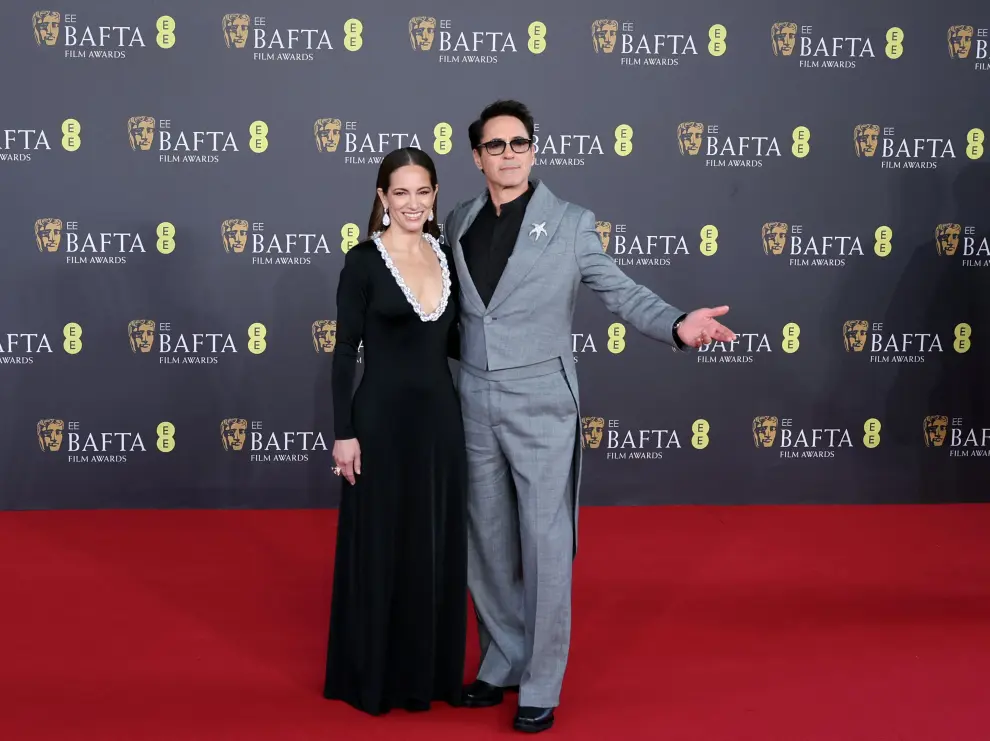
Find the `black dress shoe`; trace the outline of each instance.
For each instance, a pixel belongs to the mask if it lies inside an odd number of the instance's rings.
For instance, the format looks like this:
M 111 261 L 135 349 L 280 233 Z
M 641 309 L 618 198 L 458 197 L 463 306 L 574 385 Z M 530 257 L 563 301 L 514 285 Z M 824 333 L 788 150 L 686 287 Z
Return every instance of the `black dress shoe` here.
M 464 706 L 474 708 L 490 707 L 500 704 L 503 700 L 505 689 L 518 689 L 517 687 L 513 688 L 504 688 L 495 686 L 481 680 L 476 680 L 471 684 L 464 688 L 463 697 L 462 701 Z
M 547 730 L 552 727 L 554 720 L 554 708 L 544 708 L 520 706 L 518 709 L 514 719 L 513 725 L 516 730 L 529 733 L 535 733 Z

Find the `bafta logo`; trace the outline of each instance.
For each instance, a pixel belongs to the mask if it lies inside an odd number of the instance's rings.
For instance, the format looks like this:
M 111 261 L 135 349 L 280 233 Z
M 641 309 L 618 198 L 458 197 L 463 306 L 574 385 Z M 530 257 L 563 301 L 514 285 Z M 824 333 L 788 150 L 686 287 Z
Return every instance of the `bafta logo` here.
M 941 447 L 945 441 L 948 425 L 948 420 L 947 416 L 941 415 L 930 415 L 925 417 L 923 425 L 924 433 L 924 439 L 926 447 Z
M 700 122 L 683 122 L 678 125 L 677 130 L 678 145 L 680 154 L 697 155 L 700 151 L 703 136 L 704 124 Z
M 860 352 L 865 348 L 868 334 L 868 322 L 865 320 L 850 320 L 843 323 L 843 343 L 846 352 Z
M 584 446 L 594 449 L 598 448 L 602 441 L 604 429 L 604 418 L 588 416 L 582 418 L 582 441 Z
M 239 418 L 228 418 L 221 421 L 221 440 L 224 450 L 228 450 L 238 451 L 242 450 L 246 441 L 247 420 Z
M 227 48 L 233 47 L 239 49 L 245 48 L 247 43 L 250 26 L 250 16 L 246 14 L 235 14 L 225 14 L 222 23 L 225 43 Z
M 753 423 L 753 437 L 754 445 L 758 448 L 769 448 L 773 446 L 776 436 L 778 422 L 778 418 L 774 416 L 759 416 L 754 418 Z
M 949 54 L 951 59 L 966 59 L 970 54 L 974 32 L 973 26 L 967 25 L 953 25 L 948 30 L 947 37 Z
M 873 124 L 859 124 L 854 127 L 854 139 L 855 149 L 857 157 L 873 157 L 877 147 L 880 131 L 879 125 Z
M 774 56 L 790 56 L 795 48 L 797 33 L 797 24 L 792 22 L 777 22 L 772 25 L 771 31 L 772 45 Z
M 64 420 L 50 418 L 41 420 L 36 424 L 37 438 L 41 450 L 45 452 L 58 452 L 62 443 L 64 430 Z
M 604 19 L 594 20 L 591 27 L 593 45 L 596 54 L 601 53 L 609 54 L 613 52 L 617 36 L 618 24 L 615 20 Z
M 938 255 L 953 256 L 958 249 L 961 232 L 961 228 L 960 224 L 949 223 L 938 225 L 935 231 L 936 250 Z
M 246 247 L 248 235 L 248 221 L 243 219 L 227 219 L 222 222 L 222 239 L 225 252 L 230 253 L 242 253 Z
M 34 227 L 37 248 L 41 252 L 57 252 L 60 246 L 61 239 L 62 235 L 63 223 L 61 219 L 53 218 L 43 218 L 36 220 Z
M 33 13 L 33 28 L 35 41 L 38 46 L 55 46 L 58 40 L 61 22 L 61 15 L 58 11 L 46 10 L 41 10 Z
M 319 152 L 335 152 L 339 144 L 341 132 L 341 120 L 336 118 L 320 118 L 314 124 L 314 134 L 317 148 Z
M 155 337 L 155 321 L 147 319 L 139 319 L 128 322 L 128 331 L 130 347 L 133 353 L 148 353 L 153 349 Z
M 596 221 L 595 229 L 601 242 L 603 252 L 607 252 L 612 226 L 611 222 L 605 221 Z
M 436 26 L 436 19 L 432 17 L 422 16 L 417 16 L 410 19 L 409 24 L 409 34 L 411 46 L 415 50 L 426 51 L 430 51 L 434 41 Z
M 337 322 L 333 320 L 318 320 L 312 323 L 312 333 L 314 348 L 316 352 L 333 353 L 335 348 L 337 327 Z
M 764 224 L 761 231 L 764 251 L 768 255 L 778 255 L 782 254 L 786 246 L 788 227 L 787 223 L 781 222 L 769 222 Z
M 136 116 L 128 119 L 128 130 L 129 142 L 132 150 L 137 151 L 147 151 L 151 149 L 154 141 L 155 131 L 155 121 L 153 117 L 145 116 Z

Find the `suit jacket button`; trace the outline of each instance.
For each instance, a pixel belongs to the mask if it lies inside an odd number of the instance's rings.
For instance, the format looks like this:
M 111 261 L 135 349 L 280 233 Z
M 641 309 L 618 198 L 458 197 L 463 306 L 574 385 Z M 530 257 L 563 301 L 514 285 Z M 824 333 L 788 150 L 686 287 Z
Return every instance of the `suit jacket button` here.
M 492 319 L 492 317 L 487 315 L 484 318 L 484 323 L 489 324 L 491 323 Z

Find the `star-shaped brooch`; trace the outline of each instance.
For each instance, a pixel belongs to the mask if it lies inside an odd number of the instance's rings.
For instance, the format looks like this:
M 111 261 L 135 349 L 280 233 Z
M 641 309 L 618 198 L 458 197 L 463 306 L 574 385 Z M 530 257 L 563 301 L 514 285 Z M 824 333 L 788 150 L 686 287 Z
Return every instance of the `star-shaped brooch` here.
M 532 224 L 532 228 L 530 232 L 529 231 L 529 236 L 533 237 L 535 242 L 541 234 L 548 236 L 545 228 L 546 222 L 544 222 Z

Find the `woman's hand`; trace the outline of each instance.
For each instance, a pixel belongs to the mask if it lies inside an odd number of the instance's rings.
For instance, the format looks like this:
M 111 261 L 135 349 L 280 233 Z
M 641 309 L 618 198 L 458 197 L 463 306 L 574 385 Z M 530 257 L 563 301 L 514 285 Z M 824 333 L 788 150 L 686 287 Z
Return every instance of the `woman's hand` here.
M 355 482 L 355 476 L 361 474 L 361 458 L 359 442 L 355 437 L 354 439 L 339 440 L 335 441 L 332 453 L 336 468 L 334 472 L 345 477 L 352 486 Z

